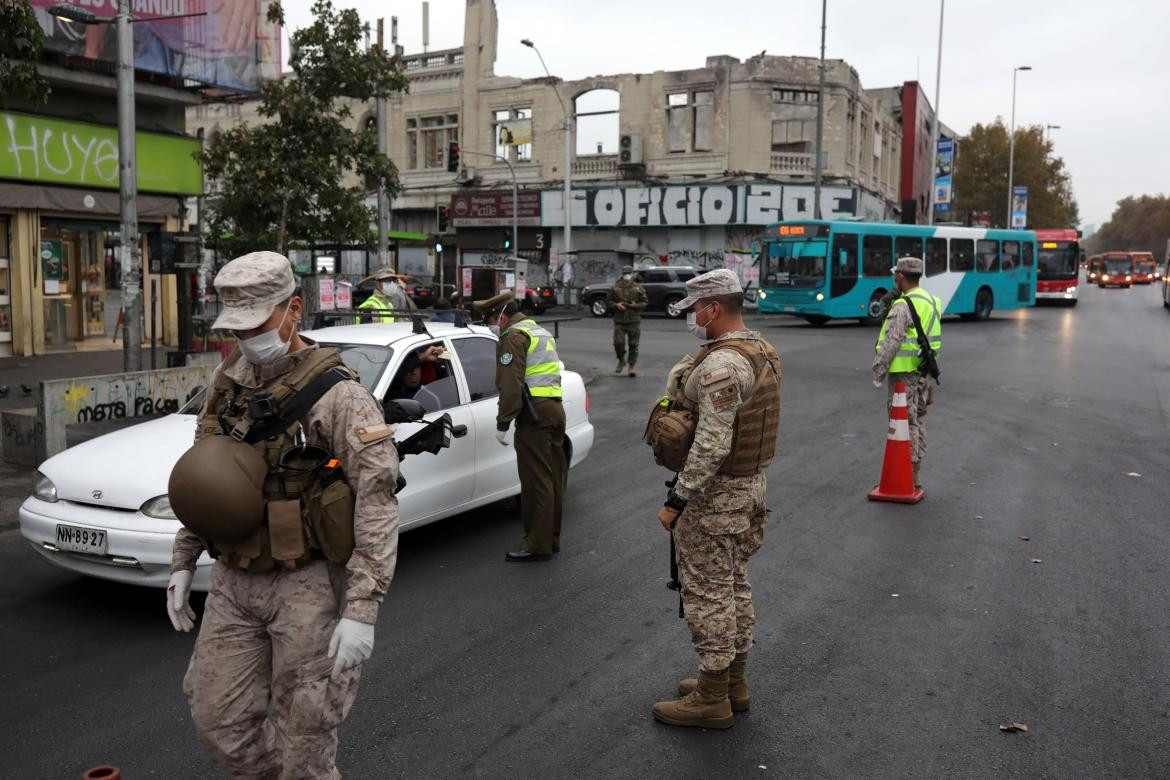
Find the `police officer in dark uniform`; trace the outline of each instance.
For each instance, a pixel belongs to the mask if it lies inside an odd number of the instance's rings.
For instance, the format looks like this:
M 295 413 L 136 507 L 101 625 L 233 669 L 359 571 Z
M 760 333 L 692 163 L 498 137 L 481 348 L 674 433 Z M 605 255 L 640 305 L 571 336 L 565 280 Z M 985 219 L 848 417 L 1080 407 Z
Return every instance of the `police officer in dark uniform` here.
M 546 561 L 559 550 L 565 469 L 564 440 L 566 421 L 562 400 L 560 365 L 553 336 L 519 311 L 510 290 L 489 299 L 472 303 L 490 329 L 497 335 L 496 384 L 499 394 L 499 409 L 497 417 L 497 441 L 507 447 L 507 433 L 514 420 L 516 425 L 515 444 L 521 492 L 521 507 L 524 535 L 520 549 L 507 553 L 506 560 L 512 562 Z

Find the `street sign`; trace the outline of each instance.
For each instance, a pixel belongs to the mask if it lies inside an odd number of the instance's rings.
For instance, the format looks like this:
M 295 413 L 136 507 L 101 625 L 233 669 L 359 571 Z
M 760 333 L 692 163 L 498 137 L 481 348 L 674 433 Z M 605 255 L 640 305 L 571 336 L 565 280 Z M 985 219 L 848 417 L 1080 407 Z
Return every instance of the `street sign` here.
M 1028 192 L 1027 187 L 1017 186 L 1013 188 L 1011 204 L 1012 204 L 1010 224 L 1010 228 L 1022 230 L 1026 228 L 1027 218 L 1027 212 Z
M 484 193 L 460 193 L 452 195 L 450 209 L 450 221 L 454 227 L 479 227 L 508 226 L 512 225 L 512 192 L 501 191 Z M 541 226 L 541 196 L 539 192 L 520 192 L 517 197 L 517 224 L 521 226 Z

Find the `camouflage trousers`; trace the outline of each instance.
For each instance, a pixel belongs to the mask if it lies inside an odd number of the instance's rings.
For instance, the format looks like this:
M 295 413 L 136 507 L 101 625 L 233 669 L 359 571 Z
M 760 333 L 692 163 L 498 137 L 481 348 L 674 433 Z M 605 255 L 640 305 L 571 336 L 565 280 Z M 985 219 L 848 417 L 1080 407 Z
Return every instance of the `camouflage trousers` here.
M 762 473 L 751 477 L 713 476 L 703 495 L 691 501 L 678 521 L 674 530 L 684 612 L 702 671 L 717 672 L 728 667 L 736 653 L 746 652 L 752 647 L 755 618 L 751 587 L 747 577 L 748 560 L 762 545 L 767 516 L 765 501 L 766 479 Z
M 614 328 L 613 341 L 616 355 L 618 360 L 623 360 L 630 365 L 635 365 L 639 354 L 640 332 L 640 321 L 634 322 L 614 322 Z M 628 344 L 628 359 L 627 356 L 627 342 Z
M 330 678 L 333 662 L 327 655 L 328 645 L 339 616 L 339 597 L 344 587 L 344 569 L 317 560 L 298 570 L 251 574 L 218 562 L 213 566 L 204 615 L 184 685 L 199 739 L 206 752 L 230 777 L 251 779 L 340 778 L 335 763 L 338 728 L 356 698 L 361 666 L 344 673 L 336 684 Z
M 928 383 L 928 378 L 918 373 L 892 373 L 888 375 L 887 414 L 890 411 L 897 381 L 905 382 L 909 433 L 911 445 L 911 463 L 919 464 L 923 461 L 926 450 L 926 422 L 927 408 L 933 399 L 933 392 Z

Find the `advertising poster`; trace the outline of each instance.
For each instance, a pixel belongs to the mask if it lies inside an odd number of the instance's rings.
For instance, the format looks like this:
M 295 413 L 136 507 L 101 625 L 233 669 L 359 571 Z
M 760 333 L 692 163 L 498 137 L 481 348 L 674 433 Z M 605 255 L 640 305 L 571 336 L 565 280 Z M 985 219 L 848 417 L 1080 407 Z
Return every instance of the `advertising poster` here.
M 132 5 L 135 64 L 137 69 L 190 80 L 206 85 L 248 92 L 259 92 L 261 79 L 280 76 L 280 28 L 267 22 L 268 0 L 249 2 L 242 0 L 134 0 Z M 117 0 L 30 0 L 44 34 L 44 46 L 46 50 L 113 64 L 117 59 L 116 27 L 108 22 L 116 16 Z M 51 12 L 59 5 L 73 6 L 82 14 L 92 15 L 97 24 L 68 20 Z
M 465 266 L 462 270 L 462 281 L 461 296 L 466 299 L 472 296 L 472 279 L 473 269 Z
M 943 139 L 939 138 L 935 159 L 935 209 L 944 211 L 951 209 L 954 160 L 954 139 Z
M 334 280 L 329 278 L 321 277 L 318 282 L 319 292 L 319 307 L 321 311 L 329 311 L 335 309 L 335 287 Z
M 1010 225 L 1012 229 L 1017 229 L 1022 230 L 1026 228 L 1027 218 L 1027 210 L 1028 192 L 1027 187 L 1018 187 L 1013 187 L 1011 203 L 1011 214 Z
M 352 285 L 346 282 L 340 281 L 336 284 L 335 298 L 336 308 L 340 310 L 349 310 L 352 306 L 352 298 L 351 291 Z

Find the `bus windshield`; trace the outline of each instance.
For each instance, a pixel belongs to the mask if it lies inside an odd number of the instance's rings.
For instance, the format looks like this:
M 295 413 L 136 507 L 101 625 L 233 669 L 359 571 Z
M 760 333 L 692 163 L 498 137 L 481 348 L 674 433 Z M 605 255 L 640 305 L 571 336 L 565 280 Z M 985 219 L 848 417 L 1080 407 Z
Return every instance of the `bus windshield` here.
M 1112 274 L 1121 274 L 1132 273 L 1133 269 L 1133 262 L 1131 257 L 1106 257 L 1104 260 L 1105 272 Z
M 1038 279 L 1065 279 L 1076 278 L 1078 271 L 1078 251 L 1074 242 L 1042 242 L 1038 255 Z
M 827 242 L 818 240 L 812 241 L 790 241 L 770 242 L 763 261 L 762 276 L 762 285 L 776 287 L 797 287 L 810 288 L 822 286 L 826 276 L 826 264 Z

